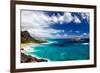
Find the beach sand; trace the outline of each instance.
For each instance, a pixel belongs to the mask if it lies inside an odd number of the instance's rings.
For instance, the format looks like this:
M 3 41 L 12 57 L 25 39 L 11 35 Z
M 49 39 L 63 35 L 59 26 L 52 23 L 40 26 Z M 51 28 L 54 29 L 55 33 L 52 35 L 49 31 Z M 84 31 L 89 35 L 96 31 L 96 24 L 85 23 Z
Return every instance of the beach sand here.
M 32 48 L 32 47 L 37 45 L 39 44 L 33 43 L 21 43 L 21 52 L 24 53 L 28 54 L 29 52 L 33 52 L 35 50 L 33 49 Z
M 34 43 L 21 43 L 21 48 L 24 49 L 27 47 L 34 45 L 36 44 Z
M 34 62 L 47 62 L 49 60 L 37 58 L 35 55 L 34 57 L 29 54 L 28 53 L 28 52 L 33 51 L 31 47 L 34 46 L 38 45 L 35 43 L 22 43 L 21 46 L 21 63 Z

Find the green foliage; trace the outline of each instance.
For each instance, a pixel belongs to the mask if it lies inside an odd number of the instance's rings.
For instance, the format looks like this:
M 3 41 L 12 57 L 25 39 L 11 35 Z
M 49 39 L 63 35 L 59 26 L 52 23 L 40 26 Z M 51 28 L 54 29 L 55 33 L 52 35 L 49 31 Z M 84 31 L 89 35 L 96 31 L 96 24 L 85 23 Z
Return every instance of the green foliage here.
M 46 40 L 38 40 L 30 36 L 29 32 L 27 31 L 22 31 L 21 34 L 21 43 L 46 43 L 48 41 Z
M 49 41 L 46 40 L 35 40 L 36 43 L 45 43 Z
M 31 39 L 21 38 L 21 43 L 33 43 L 31 42 L 36 43 L 45 43 L 49 41 L 45 40 L 41 40 Z

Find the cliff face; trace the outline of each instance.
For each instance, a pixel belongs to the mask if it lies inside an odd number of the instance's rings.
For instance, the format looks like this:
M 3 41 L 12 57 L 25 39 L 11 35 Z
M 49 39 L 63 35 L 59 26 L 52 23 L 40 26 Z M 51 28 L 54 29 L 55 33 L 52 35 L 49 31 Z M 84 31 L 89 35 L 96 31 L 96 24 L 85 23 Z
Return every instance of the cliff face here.
M 21 43 L 33 42 L 32 41 L 34 40 L 30 35 L 28 31 L 21 31 Z
M 30 33 L 27 31 L 21 31 L 21 43 L 29 43 L 33 42 L 38 43 L 46 43 L 48 41 L 44 40 L 38 40 L 30 36 Z
M 21 53 L 21 63 L 25 63 L 32 62 L 47 62 L 48 60 L 43 59 L 39 59 L 35 57 L 33 57 L 30 55 L 26 55 L 25 53 Z

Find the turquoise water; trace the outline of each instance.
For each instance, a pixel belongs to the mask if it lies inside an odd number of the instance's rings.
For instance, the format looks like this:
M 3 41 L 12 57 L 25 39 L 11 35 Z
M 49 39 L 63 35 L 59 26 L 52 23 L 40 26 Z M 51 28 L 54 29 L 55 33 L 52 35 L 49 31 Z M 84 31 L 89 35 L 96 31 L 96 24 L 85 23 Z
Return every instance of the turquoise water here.
M 73 41 L 70 42 L 63 39 L 64 40 L 60 39 L 62 40 L 51 40 L 50 43 L 43 43 L 38 45 L 34 47 L 31 47 L 36 51 L 32 52 L 31 53 L 31 54 L 41 58 L 45 58 L 51 61 L 62 61 L 77 60 L 88 60 L 89 58 L 89 42 L 85 41 L 86 42 L 71 42 Z

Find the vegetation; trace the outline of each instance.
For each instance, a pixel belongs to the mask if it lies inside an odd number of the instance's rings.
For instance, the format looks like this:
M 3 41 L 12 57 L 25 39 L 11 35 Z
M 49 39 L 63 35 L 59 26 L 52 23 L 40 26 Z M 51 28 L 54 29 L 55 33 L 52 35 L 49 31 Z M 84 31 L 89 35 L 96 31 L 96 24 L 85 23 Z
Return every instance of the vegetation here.
M 22 31 L 21 34 L 21 43 L 46 43 L 48 41 L 46 40 L 38 40 L 30 36 L 31 35 L 27 32 L 29 31 Z

